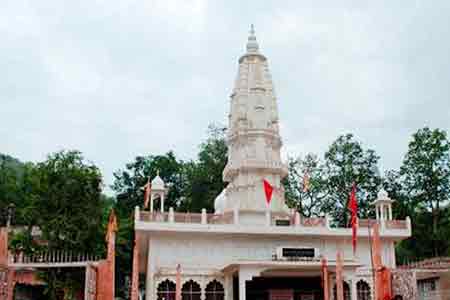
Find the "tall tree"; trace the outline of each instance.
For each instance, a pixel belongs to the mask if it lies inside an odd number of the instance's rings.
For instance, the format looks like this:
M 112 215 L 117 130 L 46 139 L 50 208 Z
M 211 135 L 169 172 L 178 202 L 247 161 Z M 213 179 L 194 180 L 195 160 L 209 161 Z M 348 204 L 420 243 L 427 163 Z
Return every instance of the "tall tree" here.
M 126 278 L 130 276 L 131 272 L 133 237 L 134 232 L 132 215 L 135 206 L 143 207 L 144 201 L 144 191 L 143 187 L 147 182 L 148 179 L 152 179 L 159 173 L 161 177 L 169 187 L 168 194 L 165 203 L 167 208 L 171 206 L 177 209 L 181 198 L 182 191 L 185 185 L 183 169 L 184 163 L 176 158 L 174 153 L 170 151 L 163 155 L 137 156 L 133 162 L 127 164 L 124 170 L 120 170 L 114 173 L 115 180 L 113 184 L 112 189 L 116 192 L 117 200 L 115 207 L 120 225 L 117 236 L 116 247 L 116 284 L 118 296 L 129 298 L 124 292 L 125 290 Z
M 47 160 L 37 164 L 36 168 L 39 184 L 35 186 L 36 200 L 33 205 L 35 219 L 42 232 L 42 238 L 48 242 L 48 249 L 65 249 L 75 251 L 91 251 L 96 248 L 98 243 L 102 244 L 102 233 L 99 229 L 102 224 L 103 205 L 101 195 L 102 176 L 98 168 L 93 164 L 85 160 L 79 151 L 61 151 L 48 156 Z
M 367 217 L 371 211 L 369 207 L 371 201 L 375 200 L 382 181 L 377 165 L 379 157 L 374 150 L 369 149 L 365 150 L 360 142 L 356 141 L 352 134 L 346 134 L 338 137 L 331 145 L 325 155 L 325 165 L 324 169 L 328 191 L 327 192 L 326 203 L 324 209 L 331 212 L 335 223 L 341 226 L 348 226 L 349 216 L 347 206 L 353 183 L 357 184 L 357 195 L 359 210 L 359 217 Z
M 324 165 L 316 155 L 309 153 L 304 157 L 292 158 L 288 158 L 288 168 L 289 172 L 287 177 L 283 181 L 285 192 L 286 201 L 289 207 L 294 208 L 304 216 L 309 217 L 319 216 L 325 213 L 324 208 L 324 201 L 327 194 L 326 185 L 326 180 L 324 177 Z
M 448 203 L 450 192 L 450 142 L 445 131 L 438 129 L 432 130 L 426 126 L 414 133 L 401 167 L 399 174 L 403 192 L 407 194 L 408 198 L 403 200 L 410 209 L 416 229 L 415 230 L 414 239 L 420 242 L 424 238 L 429 241 L 427 249 L 418 254 L 422 256 L 436 255 L 447 255 L 450 248 L 450 244 L 448 240 L 449 226 L 449 221 L 444 208 L 444 204 Z M 421 234 L 422 238 L 415 233 L 420 233 L 422 229 L 424 230 Z M 431 223 L 426 221 L 431 219 Z
M 218 125 L 210 125 L 208 129 L 208 139 L 200 145 L 200 150 L 198 156 L 198 161 L 192 161 L 185 164 L 186 184 L 184 201 L 181 202 L 181 209 L 187 211 L 199 212 L 203 207 L 209 211 L 212 212 L 214 208 L 214 198 L 218 196 L 225 186 L 222 177 L 222 173 L 227 162 L 227 148 L 225 136 L 226 134 L 226 128 Z
M 171 206 L 177 208 L 184 184 L 183 180 L 183 161 L 177 159 L 172 151 L 170 151 L 163 155 L 137 156 L 133 162 L 127 164 L 124 170 L 120 170 L 114 173 L 115 180 L 112 187 L 117 195 L 117 209 L 120 217 L 129 217 L 135 206 L 143 206 L 144 192 L 143 186 L 150 180 L 156 176 L 158 172 L 167 185 L 170 186 L 165 203 L 167 208 Z

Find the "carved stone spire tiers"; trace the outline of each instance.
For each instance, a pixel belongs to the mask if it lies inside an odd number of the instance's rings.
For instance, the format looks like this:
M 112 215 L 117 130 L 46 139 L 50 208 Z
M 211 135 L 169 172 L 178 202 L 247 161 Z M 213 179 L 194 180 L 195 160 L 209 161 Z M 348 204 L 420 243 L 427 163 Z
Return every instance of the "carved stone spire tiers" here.
M 229 130 L 227 139 L 228 145 L 228 163 L 223 172 L 224 181 L 229 182 L 225 192 L 226 198 L 224 205 L 224 212 L 238 208 L 241 216 L 246 213 L 256 216 L 269 210 L 273 212 L 287 211 L 284 198 L 284 191 L 281 184 L 281 179 L 287 175 L 287 166 L 282 163 L 280 153 L 282 143 L 279 133 L 279 126 L 277 102 L 266 57 L 259 52 L 259 46 L 257 42 L 254 29 L 252 24 L 246 48 L 246 53 L 240 57 L 238 73 L 230 101 Z M 263 179 L 268 180 L 274 188 L 271 205 L 267 208 L 263 187 Z

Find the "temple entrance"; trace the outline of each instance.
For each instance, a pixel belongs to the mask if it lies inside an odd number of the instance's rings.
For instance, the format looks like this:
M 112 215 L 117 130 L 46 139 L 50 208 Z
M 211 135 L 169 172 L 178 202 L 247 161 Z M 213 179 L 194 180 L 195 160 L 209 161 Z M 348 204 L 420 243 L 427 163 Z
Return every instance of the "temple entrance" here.
M 251 281 L 247 281 L 246 286 L 246 299 L 249 300 L 323 300 L 323 290 L 321 286 L 321 277 L 256 277 Z

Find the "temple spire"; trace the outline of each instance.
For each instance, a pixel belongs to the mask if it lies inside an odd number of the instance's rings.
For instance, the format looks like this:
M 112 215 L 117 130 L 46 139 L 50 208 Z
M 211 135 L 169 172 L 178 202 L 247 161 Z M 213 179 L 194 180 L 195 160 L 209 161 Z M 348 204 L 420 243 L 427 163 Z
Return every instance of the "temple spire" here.
M 266 57 L 259 52 L 255 34 L 254 26 L 252 25 L 249 32 L 246 53 L 239 58 L 238 72 L 230 102 L 229 129 L 227 138 L 228 152 L 228 161 L 223 173 L 223 180 L 229 183 L 222 198 L 223 204 L 217 206 L 224 212 L 239 210 L 240 222 L 265 222 L 267 211 L 278 212 L 284 212 L 288 210 L 285 203 L 284 192 L 281 181 L 288 173 L 287 166 L 282 163 L 280 151 L 282 144 L 278 126 L 278 109 L 272 81 Z M 273 187 L 272 200 L 269 207 L 265 200 L 265 191 L 263 187 L 264 179 Z
M 246 48 L 247 48 L 247 53 L 258 53 L 259 46 L 256 40 L 256 38 L 254 26 L 252 23 L 251 25 L 248 40 Z

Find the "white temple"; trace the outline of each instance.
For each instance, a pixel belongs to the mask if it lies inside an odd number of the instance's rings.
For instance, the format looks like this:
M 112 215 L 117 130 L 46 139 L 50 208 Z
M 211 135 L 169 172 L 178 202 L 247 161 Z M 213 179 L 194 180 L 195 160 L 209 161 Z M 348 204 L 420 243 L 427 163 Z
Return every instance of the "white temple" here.
M 147 300 L 175 300 L 176 265 L 181 265 L 182 300 L 244 300 L 248 299 L 275 300 L 313 300 L 322 299 L 323 292 L 321 284 L 321 257 L 327 258 L 330 272 L 330 293 L 333 300 L 334 276 L 337 250 L 343 253 L 344 282 L 345 298 L 353 300 L 373 299 L 373 288 L 369 239 L 368 220 L 359 220 L 357 252 L 353 254 L 351 242 L 352 232 L 350 228 L 331 228 L 328 218 L 304 218 L 288 209 L 285 203 L 281 180 L 288 172 L 280 157 L 281 139 L 279 134 L 277 101 L 266 57 L 261 53 L 252 27 L 248 40 L 245 54 L 240 57 L 237 77 L 230 101 L 228 146 L 229 150 L 229 161 L 223 172 L 223 179 L 230 184 L 215 200 L 215 214 L 207 214 L 204 209 L 201 214 L 175 213 L 171 207 L 166 213 L 164 205 L 154 206 L 153 202 L 159 198 L 162 204 L 166 190 L 161 178 L 157 177 L 151 193 L 151 212 L 141 211 L 136 206 L 135 217 L 135 229 L 139 254 L 139 272 L 145 279 L 145 285 L 139 288 Z M 382 190 L 374 203 L 377 219 L 381 226 L 382 256 L 383 262 L 387 267 L 396 268 L 394 243 L 411 236 L 410 220 L 392 220 L 391 198 Z M 270 207 L 266 204 L 262 182 L 265 178 L 275 187 Z

